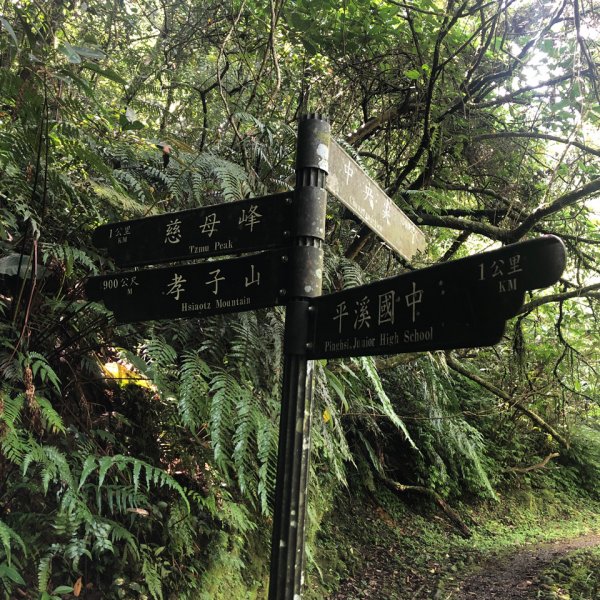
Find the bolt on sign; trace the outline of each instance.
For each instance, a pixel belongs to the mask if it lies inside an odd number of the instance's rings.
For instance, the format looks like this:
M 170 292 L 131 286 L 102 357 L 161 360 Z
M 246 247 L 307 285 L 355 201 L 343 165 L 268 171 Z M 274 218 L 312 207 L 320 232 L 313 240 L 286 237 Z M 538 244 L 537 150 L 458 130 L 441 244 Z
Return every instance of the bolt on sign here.
M 326 185 L 327 190 L 357 216 L 391 248 L 408 261 L 416 253 L 427 248 L 424 235 L 402 210 L 385 193 L 374 180 L 369 177 L 356 161 L 349 156 L 338 143 L 332 139 L 329 148 L 329 173 Z
M 107 249 L 109 254 L 119 266 L 131 266 L 246 252 L 281 247 L 289 243 L 292 208 L 292 193 L 282 193 L 273 195 L 159 215 L 100 226 L 94 231 L 93 242 L 98 247 Z

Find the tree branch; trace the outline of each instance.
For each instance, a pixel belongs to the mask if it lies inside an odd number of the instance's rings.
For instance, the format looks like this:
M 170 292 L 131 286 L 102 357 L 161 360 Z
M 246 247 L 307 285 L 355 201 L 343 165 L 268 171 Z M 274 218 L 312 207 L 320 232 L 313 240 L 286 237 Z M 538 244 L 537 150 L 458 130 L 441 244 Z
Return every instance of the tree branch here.
M 560 453 L 556 452 L 552 452 L 547 456 L 539 463 L 537 463 L 528 467 L 511 467 L 505 470 L 509 472 L 525 473 L 545 467 L 548 462 L 552 459 L 560 456 Z
M 438 494 L 433 490 L 424 486 L 402 484 L 386 477 L 381 477 L 382 481 L 388 488 L 397 493 L 408 492 L 415 492 L 426 495 L 436 503 L 442 510 L 453 524 L 461 533 L 463 537 L 468 538 L 472 535 L 470 530 L 456 510 L 450 507 L 446 501 Z
M 372 118 L 367 121 L 357 129 L 346 136 L 345 141 L 350 145 L 356 146 L 360 142 L 369 137 L 386 123 L 391 121 L 399 115 L 411 113 L 419 107 L 410 102 L 410 94 L 407 89 L 407 93 L 402 103 L 394 106 L 384 111 L 377 116 Z
M 557 77 L 535 84 L 536 85 L 525 86 L 508 94 L 486 102 L 470 102 L 466 105 L 472 109 L 478 109 L 489 108 L 503 104 L 512 100 L 517 96 L 537 89 L 554 85 L 573 78 L 575 74 L 569 73 L 564 75 Z M 590 71 L 583 71 L 577 75 L 588 77 L 591 75 Z
M 545 431 L 562 446 L 567 449 L 570 447 L 568 440 L 558 432 L 535 412 L 526 407 L 510 395 L 466 368 L 462 365 L 448 352 L 446 355 L 446 361 L 449 367 L 486 389 L 526 416 L 538 426 Z
M 479 141 L 491 139 L 506 138 L 526 138 L 547 140 L 569 145 L 576 147 L 592 155 L 600 157 L 600 149 L 596 149 L 577 141 L 574 141 L 554 135 L 536 132 L 522 131 L 504 131 L 478 135 L 472 137 L 471 141 Z
M 600 176 L 587 184 L 573 191 L 567 193 L 561 196 L 548 206 L 538 209 L 531 214 L 516 228 L 506 236 L 508 241 L 517 241 L 527 233 L 541 220 L 549 215 L 554 213 L 587 197 L 600 191 Z
M 600 283 L 597 283 L 570 291 L 561 293 L 546 295 L 531 301 L 523 305 L 518 314 L 527 313 L 536 308 L 542 305 L 553 302 L 560 302 L 570 298 L 588 296 L 599 297 L 600 295 L 592 293 L 596 290 L 600 290 Z
M 435 215 L 424 213 L 420 213 L 418 220 L 418 225 L 428 225 L 448 228 L 480 234 L 498 241 L 507 242 L 512 239 L 512 232 L 497 226 L 480 222 L 448 215 L 444 216 Z

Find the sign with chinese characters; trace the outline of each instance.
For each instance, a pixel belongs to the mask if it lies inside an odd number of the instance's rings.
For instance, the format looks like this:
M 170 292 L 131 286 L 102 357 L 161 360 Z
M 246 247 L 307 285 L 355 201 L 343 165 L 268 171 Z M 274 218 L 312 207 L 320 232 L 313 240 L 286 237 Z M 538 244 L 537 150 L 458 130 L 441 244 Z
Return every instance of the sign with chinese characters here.
M 292 212 L 292 193 L 274 195 L 153 216 L 100 226 L 93 233 L 93 243 L 98 247 L 107 248 L 109 254 L 119 266 L 130 266 L 165 262 L 282 247 L 289 243 Z
M 523 303 L 525 291 L 549 286 L 558 280 L 565 266 L 565 251 L 562 242 L 554 236 L 547 236 L 485 253 L 419 270 L 311 300 L 314 319 L 314 330 L 310 358 L 321 358 L 383 354 L 491 345 L 499 341 L 504 329 L 505 320 L 516 314 Z
M 241 312 L 281 304 L 285 302 L 287 255 L 279 251 L 270 251 L 240 258 L 174 266 L 170 267 L 122 272 L 88 278 L 86 292 L 90 300 L 102 300 L 109 309 L 113 311 L 119 323 L 158 319 L 200 317 L 231 312 Z
M 327 190 L 337 198 L 395 251 L 405 259 L 409 259 L 416 253 L 425 249 L 426 243 L 424 235 L 409 218 L 341 147 L 332 139 L 329 149 L 329 173 L 326 184 Z

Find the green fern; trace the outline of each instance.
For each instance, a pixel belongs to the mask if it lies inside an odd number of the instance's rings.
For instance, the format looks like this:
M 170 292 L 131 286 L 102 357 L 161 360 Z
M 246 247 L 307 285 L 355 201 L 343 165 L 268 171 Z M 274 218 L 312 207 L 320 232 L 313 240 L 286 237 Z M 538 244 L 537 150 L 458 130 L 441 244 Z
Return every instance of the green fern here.
M 116 521 L 111 521 L 104 519 L 110 524 L 111 528 L 110 533 L 112 542 L 114 543 L 124 541 L 133 559 L 137 561 L 140 559 L 140 553 L 138 541 L 132 533 Z
M 52 574 L 52 562 L 55 556 L 56 556 L 63 550 L 64 546 L 61 544 L 55 543 L 50 546 L 45 556 L 38 562 L 38 588 L 40 592 L 47 591 Z
M 266 515 L 270 513 L 274 498 L 274 491 L 276 479 L 277 453 L 278 449 L 277 445 L 278 433 L 275 423 L 260 411 L 257 411 L 257 424 L 256 435 L 257 457 L 259 461 L 257 491 L 262 513 Z
M 166 369 L 172 367 L 177 357 L 177 353 L 174 348 L 163 339 L 161 338 L 154 338 L 147 341 L 142 350 L 142 354 L 145 358 L 148 364 L 154 365 L 158 368 Z
M 390 399 L 385 391 L 378 373 L 376 369 L 373 357 L 361 357 L 359 360 L 362 367 L 367 375 L 375 390 L 384 414 L 388 417 L 393 424 L 401 430 L 412 447 L 416 450 L 418 449 L 403 421 L 396 413 L 393 407 Z
M 229 461 L 233 425 L 235 417 L 235 403 L 239 390 L 239 384 L 228 372 L 221 371 L 216 373 L 211 382 L 210 390 L 212 394 L 210 417 L 210 433 L 215 462 L 226 472 Z
M 152 557 L 147 555 L 143 557 L 141 571 L 148 590 L 153 599 L 158 600 L 163 600 L 162 582 L 162 578 Z
M 142 184 L 131 172 L 120 169 L 114 169 L 113 174 L 114 178 L 125 186 L 129 191 L 136 198 L 138 202 L 144 204 L 147 199 L 147 191 L 144 189 Z
M 178 397 L 178 409 L 184 425 L 194 432 L 205 422 L 208 416 L 208 393 L 209 387 L 207 381 L 211 372 L 210 368 L 197 352 L 190 351 L 183 354 L 180 372 L 180 381 Z
M 191 557 L 198 551 L 198 519 L 190 514 L 190 513 L 182 502 L 174 502 L 171 507 L 167 525 L 167 532 L 172 544 L 174 553 L 183 557 Z
M 251 391 L 238 386 L 235 402 L 235 430 L 233 434 L 233 462 L 238 483 L 241 493 L 247 495 L 256 488 L 256 465 L 254 459 L 255 454 L 254 445 L 254 439 L 256 428 L 256 410 Z
M 119 455 L 101 457 L 97 462 L 92 456 L 85 459 L 83 468 L 78 485 L 78 489 L 82 489 L 94 471 L 98 470 L 98 479 L 96 491 L 98 510 L 102 511 L 102 497 L 101 492 L 104 486 L 110 499 L 109 507 L 113 512 L 115 507 L 121 512 L 125 512 L 129 508 L 137 506 L 136 495 L 139 488 L 143 481 L 141 474 L 145 474 L 145 486 L 148 491 L 152 485 L 159 487 L 165 487 L 177 492 L 189 511 L 190 505 L 185 492 L 181 485 L 163 470 L 136 458 Z M 113 489 L 104 485 L 107 476 L 111 470 L 121 473 L 130 472 L 131 488 L 123 487 L 122 484 Z
M 353 463 L 354 459 L 350 450 L 346 436 L 346 432 L 341 421 L 341 416 L 349 407 L 342 381 L 324 365 L 317 362 L 315 376 L 315 404 L 317 408 L 313 422 L 313 447 L 331 464 L 333 472 L 338 481 L 342 483 L 346 483 L 346 466 Z M 343 399 L 341 411 L 331 394 L 331 390 L 336 390 L 337 396 Z M 335 381 L 335 385 L 330 384 Z
M 19 429 L 9 429 L 4 431 L 0 444 L 3 456 L 9 461 L 17 465 L 21 464 L 25 456 L 31 449 L 31 440 L 28 434 Z
M 98 268 L 94 261 L 90 258 L 86 252 L 77 248 L 67 245 L 46 242 L 40 244 L 43 262 L 47 263 L 51 260 L 56 260 L 60 262 L 64 265 L 66 277 L 72 275 L 76 264 L 85 267 L 86 271 L 93 274 L 98 273 Z
M 229 201 L 240 200 L 252 191 L 248 181 L 248 174 L 238 165 L 229 161 L 210 153 L 203 153 L 198 158 L 195 164 L 201 173 L 208 177 L 212 177 L 220 187 L 225 200 Z
M 177 374 L 176 365 L 177 353 L 173 347 L 160 337 L 156 337 L 148 340 L 138 349 L 143 361 L 138 361 L 132 356 L 126 353 L 126 356 L 130 357 L 134 365 L 139 368 L 141 372 L 153 382 L 157 388 L 159 393 L 163 397 L 168 397 L 173 398 L 175 394 L 173 390 Z
M 147 211 L 148 207 L 142 203 L 136 200 L 123 191 L 121 189 L 98 182 L 92 181 L 90 184 L 93 191 L 98 198 L 107 202 L 113 207 L 122 218 L 126 216 L 132 217 L 145 215 Z
M 61 383 L 57 375 L 44 356 L 37 352 L 31 351 L 24 356 L 23 361 L 24 365 L 29 366 L 31 369 L 34 378 L 39 376 L 42 383 L 51 383 L 57 393 L 61 394 Z
M 12 557 L 11 547 L 16 544 L 24 555 L 26 555 L 26 547 L 21 537 L 0 519 L 0 539 L 6 560 L 9 566 L 11 565 L 11 555 Z
M 14 430 L 20 424 L 21 412 L 25 403 L 25 394 L 23 393 L 18 394 L 12 398 L 4 389 L 0 392 L 0 396 L 2 403 L 2 411 L 0 414 L 0 418 L 10 430 Z

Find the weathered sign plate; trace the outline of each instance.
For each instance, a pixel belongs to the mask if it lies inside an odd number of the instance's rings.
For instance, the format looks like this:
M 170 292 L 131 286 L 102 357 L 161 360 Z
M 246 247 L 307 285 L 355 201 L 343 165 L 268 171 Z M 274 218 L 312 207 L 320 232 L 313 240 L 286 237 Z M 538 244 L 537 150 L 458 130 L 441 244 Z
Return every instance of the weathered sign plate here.
M 103 301 L 120 322 L 130 322 L 159 319 L 201 317 L 224 313 L 246 311 L 281 304 L 285 301 L 287 255 L 283 252 L 274 250 L 246 257 L 161 268 L 122 272 L 88 278 L 86 292 L 89 299 Z
M 435 349 L 444 349 L 490 345 L 499 341 L 504 328 L 504 321 L 517 313 L 523 302 L 525 291 L 549 286 L 558 280 L 565 266 L 565 251 L 562 242 L 552 235 L 511 245 L 503 248 L 435 266 L 313 299 L 314 328 L 309 358 L 319 358 L 399 353 Z
M 407 216 L 364 171 L 333 139 L 329 148 L 329 173 L 327 179 L 326 188 L 394 250 L 405 259 L 409 259 L 418 252 L 426 248 L 425 237 L 418 227 Z
M 103 225 L 94 230 L 93 243 L 98 247 L 107 248 L 109 254 L 119 266 L 128 266 L 148 264 L 260 250 L 285 246 L 289 241 L 292 213 L 292 192 L 227 203 Z

